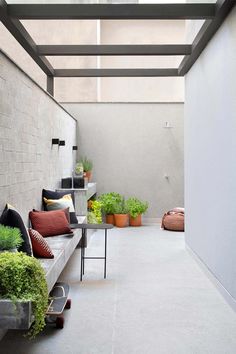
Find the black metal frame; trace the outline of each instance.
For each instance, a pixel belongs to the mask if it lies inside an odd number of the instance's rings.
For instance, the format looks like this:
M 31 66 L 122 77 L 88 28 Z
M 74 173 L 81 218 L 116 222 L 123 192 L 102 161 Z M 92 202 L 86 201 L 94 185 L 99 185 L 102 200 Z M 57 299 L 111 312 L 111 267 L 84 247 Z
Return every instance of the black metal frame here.
M 11 4 L 7 4 L 5 0 L 0 0 L 0 19 L 8 30 L 23 47 L 36 63 L 37 63 L 47 76 L 47 90 L 52 96 L 54 93 L 54 77 L 152 77 L 183 76 L 188 72 L 223 22 L 231 10 L 235 5 L 235 0 L 218 0 L 216 4 L 203 3 L 195 4 L 191 3 L 183 4 Z M 22 19 L 38 19 L 42 20 L 65 19 L 111 19 L 115 20 L 126 19 L 205 19 L 204 23 L 195 39 L 191 45 L 97 45 L 37 45 L 20 21 Z M 148 56 L 155 55 L 185 55 L 185 56 L 178 68 L 156 69 L 54 69 L 45 56 L 46 55 L 77 55 L 144 55 Z

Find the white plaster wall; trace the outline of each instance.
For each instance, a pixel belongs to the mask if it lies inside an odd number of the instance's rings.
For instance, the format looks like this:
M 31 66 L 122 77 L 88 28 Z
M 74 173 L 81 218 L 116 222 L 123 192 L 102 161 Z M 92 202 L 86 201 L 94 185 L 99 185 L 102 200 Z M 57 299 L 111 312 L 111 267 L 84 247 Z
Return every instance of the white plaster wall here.
M 231 13 L 203 52 L 186 77 L 185 129 L 185 195 L 186 217 L 186 242 L 205 264 L 219 281 L 229 294 L 236 300 L 236 239 L 235 235 L 236 225 L 235 211 L 236 207 L 236 190 L 235 186 L 236 176 L 235 160 L 236 152 L 236 97 L 235 93 L 236 79 L 236 7 Z
M 28 213 L 32 208 L 41 209 L 41 194 L 42 188 L 58 188 L 61 177 L 72 174 L 71 173 L 75 157 L 72 156 L 72 145 L 76 145 L 76 129 L 77 123 L 69 114 L 17 67 L 4 55 L 0 51 L 0 197 L 0 212 L 4 207 L 7 201 L 16 206 L 22 214 L 25 221 L 28 222 Z M 66 147 L 51 146 L 51 138 L 59 138 L 66 141 Z
M 65 108 L 79 120 L 79 155 L 86 155 L 94 161 L 93 180 L 97 182 L 97 188 L 98 194 L 111 191 L 116 191 L 123 194 L 127 197 L 134 195 L 149 202 L 149 210 L 145 217 L 159 219 L 165 211 L 176 206 L 182 206 L 184 197 L 183 186 L 183 108 L 184 104 L 156 104 L 95 103 L 91 104 L 64 104 Z M 167 129 L 163 128 L 167 120 L 173 128 Z M 165 178 L 165 174 L 169 176 L 169 180 Z

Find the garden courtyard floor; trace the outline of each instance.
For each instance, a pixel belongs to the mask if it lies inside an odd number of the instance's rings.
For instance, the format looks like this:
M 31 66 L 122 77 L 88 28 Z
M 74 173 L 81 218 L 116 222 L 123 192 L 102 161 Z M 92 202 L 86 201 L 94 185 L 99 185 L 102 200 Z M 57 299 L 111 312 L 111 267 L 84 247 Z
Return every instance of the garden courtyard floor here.
M 225 301 L 195 260 L 185 248 L 184 234 L 160 230 L 158 225 L 151 225 L 138 228 L 113 229 L 108 231 L 108 276 L 106 280 L 102 279 L 103 271 L 103 260 L 86 260 L 84 282 L 79 282 L 80 264 L 80 250 L 76 250 L 61 278 L 71 284 L 70 296 L 72 300 L 72 309 L 65 312 L 65 326 L 62 331 L 48 326 L 35 340 L 29 341 L 23 337 L 21 333 L 16 331 L 9 331 L 0 343 L 0 354 L 7 354 L 159 354 L 236 354 L 236 314 Z M 103 240 L 103 231 L 98 231 L 92 237 L 87 252 L 94 255 L 103 254 L 104 247 Z

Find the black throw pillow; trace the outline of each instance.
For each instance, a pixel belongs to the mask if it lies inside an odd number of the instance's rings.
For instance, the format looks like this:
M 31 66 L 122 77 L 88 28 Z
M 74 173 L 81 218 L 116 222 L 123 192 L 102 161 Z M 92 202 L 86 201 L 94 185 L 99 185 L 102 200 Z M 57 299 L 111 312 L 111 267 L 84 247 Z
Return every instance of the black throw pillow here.
M 47 206 L 44 200 L 44 198 L 49 199 L 59 199 L 63 197 L 64 195 L 71 194 L 72 200 L 74 205 L 74 195 L 73 191 L 54 191 L 43 189 L 42 192 L 42 197 L 43 207 L 47 212 Z M 70 223 L 73 224 L 78 224 L 78 220 L 75 212 L 70 212 Z
M 0 224 L 7 226 L 19 228 L 23 241 L 22 245 L 18 248 L 18 251 L 21 251 L 26 253 L 27 255 L 32 256 L 33 254 L 31 240 L 27 229 L 26 228 L 24 223 L 19 213 L 14 209 L 9 208 L 6 206 L 0 218 Z

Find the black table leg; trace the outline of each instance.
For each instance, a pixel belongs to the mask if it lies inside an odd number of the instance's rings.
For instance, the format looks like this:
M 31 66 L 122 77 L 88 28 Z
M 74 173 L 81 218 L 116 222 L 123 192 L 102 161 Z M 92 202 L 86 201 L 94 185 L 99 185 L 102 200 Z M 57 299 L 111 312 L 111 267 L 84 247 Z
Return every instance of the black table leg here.
M 104 279 L 106 279 L 106 265 L 107 251 L 107 229 L 105 229 L 105 251 L 104 266 Z

